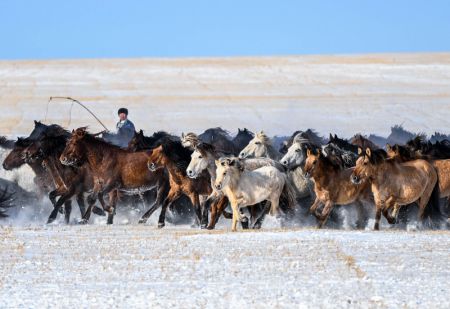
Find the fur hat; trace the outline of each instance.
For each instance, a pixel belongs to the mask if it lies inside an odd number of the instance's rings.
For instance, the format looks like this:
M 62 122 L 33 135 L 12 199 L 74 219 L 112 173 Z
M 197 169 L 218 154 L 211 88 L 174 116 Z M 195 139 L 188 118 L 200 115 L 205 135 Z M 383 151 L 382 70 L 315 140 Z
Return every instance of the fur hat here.
M 122 113 L 126 113 L 124 114 L 128 115 L 128 109 L 126 108 L 119 108 L 118 113 L 118 115 Z

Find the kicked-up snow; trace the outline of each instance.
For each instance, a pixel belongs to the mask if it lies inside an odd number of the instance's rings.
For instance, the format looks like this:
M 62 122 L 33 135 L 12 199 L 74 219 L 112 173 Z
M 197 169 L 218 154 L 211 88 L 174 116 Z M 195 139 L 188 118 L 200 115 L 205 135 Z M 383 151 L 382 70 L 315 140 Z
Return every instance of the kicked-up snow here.
M 152 226 L 120 225 L 62 226 L 64 225 L 27 227 L 11 226 L 1 228 L 0 253 L 0 307 L 40 308 L 55 307 L 101 308 L 122 307 L 156 308 L 160 307 L 205 308 L 299 308 L 338 307 L 391 308 L 396 307 L 419 308 L 448 308 L 450 304 L 450 258 L 449 253 L 450 243 L 449 232 L 363 231 L 347 231 L 306 229 L 290 230 L 268 229 L 257 231 L 232 233 L 226 228 L 214 231 L 203 231 L 186 227 L 169 227 L 159 230 Z

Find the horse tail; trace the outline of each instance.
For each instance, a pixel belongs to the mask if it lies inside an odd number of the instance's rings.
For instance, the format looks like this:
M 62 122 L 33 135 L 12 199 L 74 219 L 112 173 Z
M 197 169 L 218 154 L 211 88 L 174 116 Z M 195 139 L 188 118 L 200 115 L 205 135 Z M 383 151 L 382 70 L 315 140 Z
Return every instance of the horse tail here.
M 432 228 L 439 227 L 443 220 L 443 215 L 440 208 L 440 199 L 439 182 L 439 178 L 438 178 L 434 187 L 432 193 L 428 202 L 426 206 L 425 207 L 423 217 L 425 219 L 430 219 Z
M 290 178 L 285 175 L 285 181 L 282 192 L 280 198 L 280 207 L 285 214 L 287 218 L 291 218 L 294 217 L 296 205 L 296 197 L 295 188 Z

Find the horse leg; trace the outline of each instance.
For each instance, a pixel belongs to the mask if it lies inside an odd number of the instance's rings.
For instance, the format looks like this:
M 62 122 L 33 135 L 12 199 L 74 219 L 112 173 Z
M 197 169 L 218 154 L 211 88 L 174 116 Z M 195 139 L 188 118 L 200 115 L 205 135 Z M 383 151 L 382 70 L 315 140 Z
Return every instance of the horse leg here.
M 319 222 L 318 227 L 321 228 L 323 227 L 327 220 L 330 214 L 334 207 L 334 203 L 330 200 L 328 200 L 325 204 L 325 206 L 323 210 L 322 209 L 322 213 L 319 217 Z
M 391 197 L 387 199 L 382 210 L 383 216 L 385 217 L 389 224 L 394 224 L 396 223 L 396 219 L 389 213 L 389 210 L 396 204 L 393 197 Z
M 268 214 L 271 208 L 271 204 L 270 201 L 266 201 L 263 209 L 259 216 L 253 225 L 252 229 L 259 229 L 261 228 L 266 215 Z
M 362 202 L 358 200 L 357 202 L 356 200 L 356 206 L 357 210 L 358 218 L 356 225 L 356 228 L 359 229 L 363 229 L 366 227 L 368 219 L 367 213 L 363 203 Z
M 379 225 L 381 217 L 382 207 L 383 209 L 383 203 L 380 201 L 376 201 L 376 210 L 375 219 L 374 230 L 378 231 L 379 229 Z
M 195 223 L 196 225 L 200 225 L 202 218 L 201 208 L 199 199 L 199 195 L 196 193 L 194 192 L 188 195 L 192 203 L 197 217 L 196 218 Z
M 320 201 L 318 197 L 316 197 L 315 200 L 311 206 L 309 212 L 312 214 L 316 214 L 317 209 L 320 204 Z
M 201 229 L 205 229 L 208 225 L 208 214 L 212 204 L 215 204 L 217 201 L 217 197 L 215 196 L 210 196 L 204 203 L 204 204 L 201 217 L 201 226 L 200 224 Z
M 47 224 L 53 223 L 57 216 L 57 214 L 62 205 L 69 199 L 73 196 L 72 192 L 69 192 L 62 195 L 61 196 L 56 203 L 54 208 L 51 213 L 48 219 Z M 70 217 L 70 214 L 69 215 Z
M 170 205 L 175 201 L 181 196 L 181 191 L 177 190 L 178 191 L 170 191 L 167 197 L 163 203 L 158 222 L 158 228 L 161 228 L 165 226 L 165 216 L 167 208 Z M 197 197 L 198 199 L 198 194 Z
M 138 222 L 139 224 L 143 224 L 147 222 L 148 219 L 158 207 L 160 207 L 168 197 L 168 186 L 165 182 L 164 184 L 159 185 L 157 189 L 157 193 L 156 198 L 154 202 L 150 207 L 144 214 Z
M 81 216 L 85 213 L 86 209 L 85 208 L 85 204 L 83 192 L 79 192 L 76 196 L 76 200 L 79 207 Z
M 107 224 L 113 224 L 113 219 L 116 212 L 116 208 L 118 197 L 118 191 L 116 190 L 112 190 L 114 191 L 109 192 L 109 206 L 110 212 L 108 213 Z
M 70 223 L 70 218 L 72 207 L 72 202 L 69 198 L 64 204 L 65 208 L 65 223 L 68 224 Z
M 241 220 L 241 215 L 239 210 L 239 206 L 237 201 L 233 201 L 231 204 L 232 210 L 233 210 L 232 227 L 232 231 L 235 232 L 237 231 L 237 222 Z
M 215 203 L 212 204 L 211 209 L 211 215 L 210 222 L 207 228 L 208 229 L 214 229 L 219 219 L 221 214 L 222 214 L 228 203 L 228 198 L 224 195 L 222 195 L 219 200 Z

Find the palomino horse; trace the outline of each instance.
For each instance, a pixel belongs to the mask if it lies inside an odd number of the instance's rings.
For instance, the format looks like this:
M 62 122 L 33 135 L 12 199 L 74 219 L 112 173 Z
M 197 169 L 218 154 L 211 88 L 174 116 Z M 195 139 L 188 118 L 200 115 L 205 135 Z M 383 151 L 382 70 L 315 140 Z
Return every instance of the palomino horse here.
M 207 143 L 199 143 L 191 156 L 191 160 L 187 168 L 186 172 L 188 176 L 195 179 L 206 170 L 209 174 L 211 178 L 211 184 L 213 188 L 213 192 L 208 198 L 204 209 L 207 210 L 210 203 L 210 201 L 218 201 L 215 207 L 211 207 L 211 219 L 207 228 L 209 229 L 213 229 L 220 215 L 228 204 L 228 199 L 219 191 L 214 189 L 214 182 L 216 178 L 216 169 L 215 160 L 219 159 L 223 154 L 215 150 L 214 146 Z M 257 158 L 253 159 L 247 159 L 240 161 L 246 170 L 253 170 L 265 166 L 276 166 L 280 171 L 284 170 L 281 164 L 273 160 L 266 158 Z M 260 228 L 264 217 L 260 216 L 255 222 L 256 216 L 253 211 L 257 207 L 251 207 L 252 223 L 253 228 Z M 203 213 L 203 222 L 207 221 L 207 211 L 205 211 Z
M 357 202 L 358 219 L 357 228 L 364 228 L 367 220 L 367 216 L 362 201 L 367 200 L 370 193 L 369 186 L 367 181 L 357 185 L 352 184 L 350 177 L 355 168 L 344 168 L 340 165 L 335 164 L 330 158 L 323 155 L 320 150 L 314 151 L 307 149 L 307 157 L 304 168 L 305 176 L 312 178 L 314 182 L 315 200 L 309 211 L 314 214 L 319 221 L 319 227 L 323 227 L 327 220 L 335 205 L 346 205 Z M 325 204 L 321 213 L 317 212 L 320 204 Z
M 186 169 L 189 163 L 191 155 L 191 151 L 183 147 L 181 142 L 166 138 L 161 141 L 161 145 L 152 150 L 147 157 L 148 165 L 148 169 L 153 172 L 165 167 L 169 174 L 170 189 L 166 199 L 163 202 L 158 224 L 158 227 L 163 227 L 165 224 L 165 214 L 168 206 L 179 198 L 183 194 L 187 196 L 191 201 L 197 216 L 197 223 L 201 226 L 202 216 L 202 211 L 200 203 L 200 195 L 205 196 L 209 196 L 212 192 L 210 184 L 210 177 L 206 174 L 199 175 L 196 179 L 189 178 L 186 174 Z M 157 204 L 145 214 L 141 220 L 146 219 L 157 209 Z
M 263 214 L 267 213 L 270 206 L 270 211 L 272 215 L 278 215 L 280 197 L 284 190 L 289 198 L 289 208 L 293 210 L 295 206 L 295 202 L 292 191 L 286 175 L 273 166 L 266 166 L 250 171 L 246 170 L 240 163 L 239 158 L 223 158 L 216 161 L 216 179 L 214 184 L 216 189 L 222 191 L 227 197 L 231 204 L 233 212 L 232 227 L 232 231 L 236 231 L 238 221 L 241 221 L 242 217 L 239 208 L 253 205 L 267 200 L 270 204 L 266 203 L 266 209 Z
M 423 220 L 427 216 L 436 211 L 440 212 L 439 207 L 438 177 L 436 171 L 432 165 L 424 160 L 417 160 L 401 163 L 397 162 L 396 160 L 388 159 L 385 151 L 381 149 L 375 150 L 368 148 L 364 152 L 360 147 L 359 152 L 360 156 L 351 177 L 352 182 L 357 185 L 361 184 L 363 180 L 370 182 L 375 201 L 376 211 L 375 224 L 374 229 L 379 231 L 379 224 L 382 212 L 390 224 L 395 223 L 398 212 L 401 206 L 410 204 L 417 201 L 419 208 L 419 218 Z M 392 215 L 388 212 L 393 208 Z
M 94 186 L 93 193 L 89 196 L 88 200 L 90 204 L 83 218 L 87 222 L 89 219 L 93 206 L 91 201 L 97 198 L 104 205 L 103 198 L 104 194 L 109 194 L 109 204 L 106 210 L 109 212 L 108 219 L 108 224 L 112 224 L 118 197 L 118 190 L 149 190 L 157 187 L 157 196 L 155 204 L 159 204 L 164 197 L 163 195 L 168 184 L 165 176 L 164 169 L 158 169 L 151 173 L 147 172 L 147 161 L 148 155 L 146 151 L 136 152 L 130 152 L 108 143 L 87 132 L 85 127 L 74 130 L 69 140 L 66 147 L 60 157 L 61 164 L 78 167 L 87 162 L 89 165 L 94 177 Z

